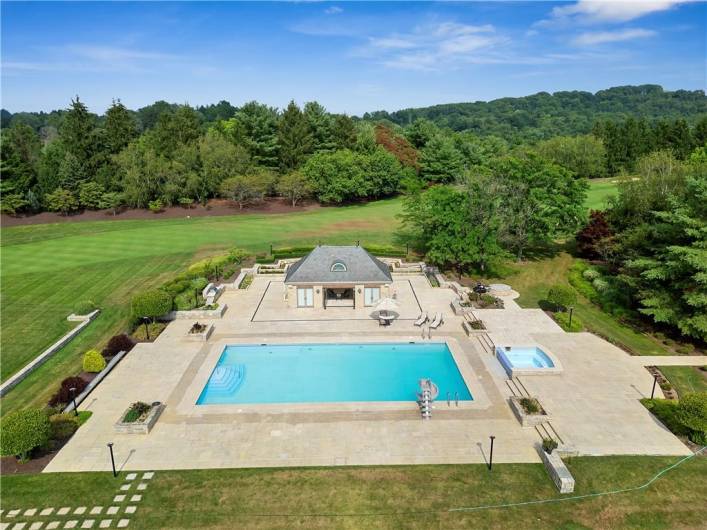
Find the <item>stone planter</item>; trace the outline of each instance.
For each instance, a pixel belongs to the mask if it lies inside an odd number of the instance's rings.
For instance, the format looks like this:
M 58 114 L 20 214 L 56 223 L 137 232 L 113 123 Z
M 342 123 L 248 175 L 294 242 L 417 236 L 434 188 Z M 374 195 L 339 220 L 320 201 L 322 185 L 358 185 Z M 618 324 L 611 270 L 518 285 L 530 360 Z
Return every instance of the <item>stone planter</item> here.
M 540 448 L 539 452 L 548 473 L 558 489 L 560 493 L 573 493 L 575 485 L 575 480 L 557 452 L 556 450 L 549 454 Z
M 165 407 L 165 405 L 159 402 L 154 402 L 150 410 L 146 416 L 142 421 L 130 422 L 123 422 L 122 420 L 130 409 L 130 406 L 123 412 L 119 419 L 114 425 L 114 429 L 116 433 L 127 434 L 148 434 L 158 419 Z
M 215 309 L 210 310 L 206 309 L 196 309 L 185 311 L 172 311 L 163 317 L 162 318 L 163 320 L 202 319 L 218 319 L 222 317 L 227 308 L 227 304 L 221 304 Z
M 214 324 L 210 322 L 202 332 L 195 333 L 191 332 L 191 327 L 184 338 L 188 341 L 203 342 L 207 341 L 210 336 L 213 332 L 214 328 Z
M 536 414 L 527 414 L 519 401 L 523 398 L 517 396 L 513 396 L 508 400 L 511 408 L 522 427 L 533 427 L 549 421 L 550 417 L 540 405 L 541 411 Z

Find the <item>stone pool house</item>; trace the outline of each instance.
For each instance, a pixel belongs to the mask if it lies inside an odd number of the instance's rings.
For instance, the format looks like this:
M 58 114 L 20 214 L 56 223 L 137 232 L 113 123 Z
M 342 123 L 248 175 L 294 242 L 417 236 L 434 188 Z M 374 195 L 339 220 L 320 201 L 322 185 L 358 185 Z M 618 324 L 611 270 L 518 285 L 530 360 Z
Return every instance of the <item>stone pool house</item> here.
M 285 280 L 285 300 L 288 307 L 297 308 L 314 308 L 341 307 L 362 308 L 375 305 L 380 299 L 393 296 L 392 278 L 388 265 L 377 259 L 360 246 L 317 246 L 313 251 L 287 268 Z

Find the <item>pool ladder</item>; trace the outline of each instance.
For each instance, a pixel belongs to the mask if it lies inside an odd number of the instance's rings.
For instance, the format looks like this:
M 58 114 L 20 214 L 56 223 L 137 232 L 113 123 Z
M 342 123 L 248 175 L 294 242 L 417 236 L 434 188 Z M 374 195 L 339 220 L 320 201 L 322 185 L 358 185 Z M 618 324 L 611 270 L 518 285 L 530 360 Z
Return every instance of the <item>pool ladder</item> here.
M 458 407 L 459 405 L 459 396 L 458 392 L 455 392 L 454 395 L 455 407 Z M 447 392 L 447 406 L 451 408 L 450 392 Z
M 429 389 L 422 390 L 422 395 L 419 404 L 422 418 L 426 420 L 431 419 L 431 415 L 432 403 L 431 393 Z

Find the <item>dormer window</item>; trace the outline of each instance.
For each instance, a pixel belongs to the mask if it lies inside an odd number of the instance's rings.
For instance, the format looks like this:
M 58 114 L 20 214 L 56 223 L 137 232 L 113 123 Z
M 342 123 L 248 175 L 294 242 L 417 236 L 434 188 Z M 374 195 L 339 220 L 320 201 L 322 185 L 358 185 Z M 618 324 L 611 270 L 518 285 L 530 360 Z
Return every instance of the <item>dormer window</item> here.
M 340 262 L 335 262 L 331 267 L 331 272 L 346 272 L 347 270 L 346 266 L 344 263 Z

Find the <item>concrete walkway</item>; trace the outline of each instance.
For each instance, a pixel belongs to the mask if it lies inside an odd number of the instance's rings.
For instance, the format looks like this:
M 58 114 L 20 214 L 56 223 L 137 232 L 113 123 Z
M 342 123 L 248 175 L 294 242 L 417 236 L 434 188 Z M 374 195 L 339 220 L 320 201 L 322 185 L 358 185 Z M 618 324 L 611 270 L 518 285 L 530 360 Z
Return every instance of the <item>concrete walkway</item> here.
M 682 356 L 635 356 L 631 357 L 632 360 L 641 366 L 698 366 L 696 367 L 707 366 L 707 356 L 698 355 L 686 355 Z

